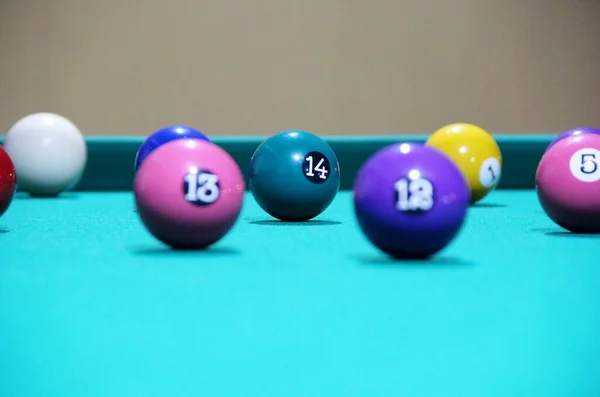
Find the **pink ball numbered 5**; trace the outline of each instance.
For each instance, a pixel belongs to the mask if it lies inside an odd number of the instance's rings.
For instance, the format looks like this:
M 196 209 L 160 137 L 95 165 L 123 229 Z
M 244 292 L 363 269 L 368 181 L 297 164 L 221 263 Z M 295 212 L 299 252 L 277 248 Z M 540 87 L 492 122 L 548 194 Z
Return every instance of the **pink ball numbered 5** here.
M 236 223 L 243 205 L 245 189 L 244 177 L 236 161 L 221 147 L 213 143 L 198 139 L 182 139 L 163 144 L 147 157 L 136 173 L 133 188 L 137 212 L 146 229 L 156 238 L 168 246 L 178 249 L 203 249 L 215 243 L 224 237 Z
M 536 177 L 536 190 L 540 204 L 550 219 L 563 228 L 575 233 L 600 233 L 600 135 L 594 134 L 583 134 L 565 138 L 555 143 L 543 156 L 538 166 Z

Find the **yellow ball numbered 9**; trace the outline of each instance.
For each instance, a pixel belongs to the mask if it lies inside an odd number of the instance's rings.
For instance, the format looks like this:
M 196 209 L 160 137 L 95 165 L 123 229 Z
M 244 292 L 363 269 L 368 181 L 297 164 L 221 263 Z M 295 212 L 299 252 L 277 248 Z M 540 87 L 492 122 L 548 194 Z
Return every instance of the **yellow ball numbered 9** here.
M 455 123 L 444 126 L 432 134 L 427 141 L 426 145 L 437 148 L 450 157 L 462 171 L 471 189 L 471 204 L 482 199 L 495 189 L 500 181 L 502 172 L 502 157 L 500 148 L 494 138 L 482 128 L 468 123 Z

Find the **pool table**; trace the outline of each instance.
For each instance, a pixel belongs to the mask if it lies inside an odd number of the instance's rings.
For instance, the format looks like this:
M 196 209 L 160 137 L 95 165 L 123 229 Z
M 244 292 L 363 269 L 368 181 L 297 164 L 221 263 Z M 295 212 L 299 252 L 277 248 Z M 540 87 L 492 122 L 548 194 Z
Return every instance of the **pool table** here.
M 496 136 L 504 155 L 504 174 L 500 187 L 470 210 L 463 230 L 447 248 L 428 261 L 396 261 L 380 253 L 361 234 L 354 217 L 351 196 L 352 181 L 359 166 L 374 150 L 396 141 L 425 141 L 425 136 L 344 137 L 327 138 L 339 157 L 342 178 L 341 189 L 333 204 L 317 219 L 303 223 L 281 223 L 264 214 L 248 193 L 240 219 L 228 235 L 207 251 L 171 251 L 148 234 L 136 215 L 131 192 L 134 158 L 142 138 L 88 138 L 88 165 L 77 188 L 56 198 L 37 199 L 18 193 L 0 224 L 0 396 L 120 397 L 233 396 L 330 397 L 334 396 L 547 397 L 600 396 L 600 236 L 574 235 L 560 229 L 543 213 L 534 191 L 534 171 L 552 135 Z M 245 171 L 250 156 L 263 138 L 215 137 L 215 141 L 229 151 Z

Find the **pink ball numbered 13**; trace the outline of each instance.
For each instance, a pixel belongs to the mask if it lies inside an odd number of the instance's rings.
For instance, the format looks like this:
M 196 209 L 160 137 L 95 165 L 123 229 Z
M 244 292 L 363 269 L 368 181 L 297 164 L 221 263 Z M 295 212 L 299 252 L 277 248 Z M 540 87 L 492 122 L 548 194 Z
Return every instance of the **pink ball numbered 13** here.
M 179 139 L 164 144 L 153 151 L 140 166 L 135 176 L 133 190 L 138 214 L 145 227 L 152 235 L 165 244 L 175 249 L 203 249 L 217 242 L 229 232 L 236 222 L 243 206 L 245 187 L 243 175 L 236 161 L 221 147 L 208 141 L 199 139 Z

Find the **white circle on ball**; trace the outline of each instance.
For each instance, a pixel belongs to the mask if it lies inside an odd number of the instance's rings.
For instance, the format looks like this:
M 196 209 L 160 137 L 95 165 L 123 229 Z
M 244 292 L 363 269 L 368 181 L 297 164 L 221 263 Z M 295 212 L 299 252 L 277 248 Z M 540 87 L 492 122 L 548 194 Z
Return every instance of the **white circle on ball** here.
M 18 188 L 33 195 L 53 196 L 70 189 L 78 182 L 84 170 L 87 160 L 87 149 L 85 140 L 79 129 L 68 119 L 58 114 L 42 112 L 28 115 L 17 121 L 9 130 L 4 141 L 4 147 L 11 157 L 15 167 Z
M 501 167 L 500 163 L 497 158 L 487 158 L 481 165 L 479 173 L 479 177 L 481 185 L 486 188 L 490 188 L 498 184 L 501 176 Z
M 572 175 L 579 180 L 583 182 L 595 182 L 600 180 L 600 150 L 593 148 L 582 148 L 577 151 L 571 156 L 569 165 Z

